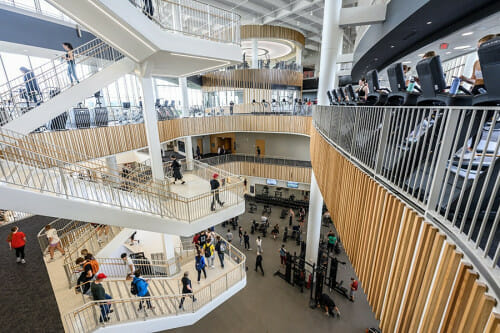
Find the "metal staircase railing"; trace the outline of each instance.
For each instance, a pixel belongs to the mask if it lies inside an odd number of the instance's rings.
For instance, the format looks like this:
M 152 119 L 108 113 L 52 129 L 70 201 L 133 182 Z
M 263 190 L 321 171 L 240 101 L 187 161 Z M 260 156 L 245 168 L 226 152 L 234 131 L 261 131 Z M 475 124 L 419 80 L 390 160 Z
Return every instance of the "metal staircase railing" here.
M 4 125 L 9 122 L 24 115 L 34 109 L 39 105 L 53 98 L 63 91 L 67 90 L 77 83 L 71 81 L 68 72 L 68 65 L 63 56 L 59 56 L 36 68 L 29 70 L 22 75 L 7 82 L 0 86 L 0 125 Z M 78 47 L 73 50 L 76 72 L 79 81 L 85 80 L 108 66 L 124 58 L 121 53 L 100 39 L 96 38 Z

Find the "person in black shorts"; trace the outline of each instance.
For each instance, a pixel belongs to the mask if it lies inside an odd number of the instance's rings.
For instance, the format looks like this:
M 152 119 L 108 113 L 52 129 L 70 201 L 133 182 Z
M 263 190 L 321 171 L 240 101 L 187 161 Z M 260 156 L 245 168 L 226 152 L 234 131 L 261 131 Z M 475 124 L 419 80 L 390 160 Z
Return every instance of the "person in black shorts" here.
M 336 313 L 339 318 L 340 316 L 340 312 L 338 308 L 331 297 L 328 295 L 323 293 L 320 298 L 319 300 L 318 307 L 320 307 L 325 310 L 325 315 L 333 315 L 333 317 Z

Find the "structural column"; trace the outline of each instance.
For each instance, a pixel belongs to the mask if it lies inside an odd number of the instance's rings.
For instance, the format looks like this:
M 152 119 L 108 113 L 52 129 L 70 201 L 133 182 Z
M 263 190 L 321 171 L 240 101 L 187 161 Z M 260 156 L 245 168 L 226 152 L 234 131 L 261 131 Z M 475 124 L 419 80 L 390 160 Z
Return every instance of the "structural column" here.
M 181 91 L 181 97 L 182 111 L 183 117 L 190 117 L 189 110 L 189 102 L 188 95 L 187 78 L 185 77 L 179 77 L 179 84 Z M 192 140 L 191 136 L 184 137 L 185 147 L 185 154 L 187 161 L 187 169 L 192 171 L 193 167 L 193 157 Z
M 179 236 L 167 234 L 163 234 L 163 240 L 165 259 L 167 261 L 171 259 L 175 258 L 176 254 L 175 251 L 177 247 L 181 252 L 182 250 L 181 246 L 182 246 L 181 240 Z M 171 275 L 178 273 L 178 268 L 174 265 L 169 265 L 167 269 L 168 269 L 168 273 Z
M 257 69 L 258 67 L 258 40 L 256 39 L 252 39 L 252 59 L 251 68 L 253 69 Z
M 321 225 L 322 212 L 323 200 L 320 190 L 316 181 L 315 176 L 313 171 L 311 171 L 310 197 L 309 202 L 309 207 L 307 227 L 306 253 L 305 258 L 307 262 L 312 263 L 317 263 L 319 244 L 320 239 Z
M 334 87 L 337 68 L 337 58 L 341 50 L 343 35 L 343 29 L 339 28 L 340 17 L 340 13 L 342 5 L 342 0 L 329 0 L 325 2 L 323 22 L 321 51 L 320 62 L 320 68 L 318 88 L 318 105 L 329 105 L 329 101 L 326 92 Z
M 115 155 L 104 158 L 106 159 L 105 160 L 105 161 L 107 169 L 107 173 L 116 177 L 116 178 L 115 182 L 119 177 L 120 176 L 118 168 L 117 160 Z
M 140 80 L 142 88 L 144 100 L 144 108 L 143 110 L 145 127 L 149 150 L 153 178 L 160 181 L 163 181 L 165 177 L 164 175 L 160 141 L 158 127 L 158 122 L 155 107 L 155 96 L 153 90 L 153 81 L 150 75 L 144 76 Z
M 302 48 L 299 46 L 297 46 L 296 49 L 296 56 L 295 63 L 299 66 L 301 66 L 302 56 Z

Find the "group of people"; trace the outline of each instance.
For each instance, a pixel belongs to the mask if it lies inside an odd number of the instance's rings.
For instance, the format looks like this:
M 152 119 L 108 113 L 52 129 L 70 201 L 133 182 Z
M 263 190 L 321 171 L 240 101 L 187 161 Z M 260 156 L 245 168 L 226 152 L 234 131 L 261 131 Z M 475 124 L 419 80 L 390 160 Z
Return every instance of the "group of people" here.
M 196 251 L 195 262 L 195 266 L 197 273 L 197 282 L 200 283 L 201 275 L 202 271 L 206 280 L 207 277 L 206 269 L 207 265 L 211 269 L 215 269 L 215 254 L 217 253 L 222 269 L 224 266 L 224 257 L 229 245 L 218 235 L 216 235 L 213 228 L 212 228 L 194 235 L 192 242 L 195 246 Z

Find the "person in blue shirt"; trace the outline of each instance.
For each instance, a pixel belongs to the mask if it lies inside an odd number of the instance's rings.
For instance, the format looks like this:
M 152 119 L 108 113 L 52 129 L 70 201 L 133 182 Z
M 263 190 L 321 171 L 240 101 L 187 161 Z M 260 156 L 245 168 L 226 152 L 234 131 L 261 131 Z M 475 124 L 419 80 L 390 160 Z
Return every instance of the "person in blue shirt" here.
M 195 266 L 198 274 L 197 279 L 198 284 L 200 283 L 201 273 L 203 271 L 205 279 L 207 278 L 205 267 L 206 266 L 206 262 L 204 256 L 203 257 L 199 251 L 197 255 L 195 258 Z
M 27 97 L 27 101 L 31 100 L 32 101 L 38 105 L 40 104 L 37 96 L 41 96 L 41 92 L 34 74 L 31 70 L 25 67 L 20 67 L 20 72 L 24 73 L 23 78 L 24 79 Z
M 148 283 L 145 279 L 141 277 L 141 273 L 140 269 L 139 269 L 135 271 L 134 275 L 135 275 L 132 282 L 133 285 L 134 283 L 137 289 L 137 296 L 140 297 L 146 298 L 146 301 L 147 309 L 154 309 L 154 308 L 151 303 L 151 301 L 149 297 L 151 296 L 148 289 L 149 284 Z M 139 310 L 142 310 L 143 306 L 143 302 L 142 299 L 139 305 Z

